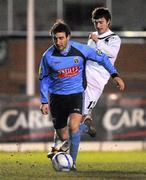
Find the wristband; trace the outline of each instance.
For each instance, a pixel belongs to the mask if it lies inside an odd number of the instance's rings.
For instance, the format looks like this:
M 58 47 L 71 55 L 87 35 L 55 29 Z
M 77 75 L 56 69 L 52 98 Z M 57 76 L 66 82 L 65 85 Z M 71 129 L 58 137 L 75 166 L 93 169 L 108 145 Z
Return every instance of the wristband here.
M 116 73 L 113 73 L 111 76 L 113 78 L 118 77 L 120 76 Z

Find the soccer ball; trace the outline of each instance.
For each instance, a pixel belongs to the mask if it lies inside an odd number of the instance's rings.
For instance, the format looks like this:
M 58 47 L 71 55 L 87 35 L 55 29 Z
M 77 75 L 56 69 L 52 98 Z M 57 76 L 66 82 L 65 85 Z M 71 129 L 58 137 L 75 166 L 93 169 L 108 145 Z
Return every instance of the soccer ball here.
M 55 170 L 58 171 L 70 171 L 71 168 L 73 164 L 73 160 L 71 156 L 71 155 L 68 154 L 64 152 L 58 152 L 57 155 L 56 153 L 52 159 L 52 164 Z

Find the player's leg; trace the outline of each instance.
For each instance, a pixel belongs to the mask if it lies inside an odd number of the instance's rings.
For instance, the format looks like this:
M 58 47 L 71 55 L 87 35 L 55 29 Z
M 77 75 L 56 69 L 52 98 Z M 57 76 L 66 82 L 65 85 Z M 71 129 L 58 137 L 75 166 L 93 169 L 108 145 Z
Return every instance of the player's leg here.
M 62 142 L 63 143 L 58 144 L 60 145 L 59 150 L 60 151 L 67 152 L 68 151 L 70 146 L 69 139 L 69 135 L 68 126 L 65 127 L 61 129 L 56 129 L 56 131 L 57 135 Z
M 56 130 L 54 130 L 54 143 L 53 147 L 56 148 L 61 144 L 62 144 L 62 140 L 61 140 L 56 132 Z
M 102 90 L 89 87 L 88 85 L 84 93 L 83 111 L 83 122 L 80 126 L 80 129 L 81 133 L 88 133 L 91 137 L 95 137 L 96 135 L 96 129 L 93 124 L 92 117 L 91 118 L 92 111 L 96 104 L 102 93 Z
M 54 127 L 55 131 L 54 136 L 54 146 L 53 146 L 51 151 L 47 154 L 48 158 L 52 159 L 52 158 L 56 152 L 58 152 L 60 150 L 60 146 L 64 144 L 65 147 L 65 143 L 64 141 L 68 140 L 69 137 L 67 123 L 68 116 L 68 112 L 66 111 L 64 102 L 64 98 L 63 96 L 55 95 L 51 95 L 50 98 L 50 110 Z
M 69 139 L 67 139 L 68 136 L 67 131 L 63 132 L 61 130 L 61 135 L 56 127 L 56 131 L 60 139 L 64 142 L 60 149 L 64 151 L 69 146 L 70 154 L 72 157 L 74 162 L 73 165 L 72 170 L 76 170 L 76 159 L 77 157 L 80 140 L 80 133 L 79 126 L 81 122 L 82 118 L 82 110 L 83 100 L 82 93 L 78 93 L 80 94 L 73 94 L 66 97 L 65 96 L 64 105 L 64 109 L 63 107 L 64 112 L 63 112 L 59 110 L 61 114 L 59 114 L 59 116 L 62 122 L 62 124 L 66 124 L 66 120 L 65 122 L 64 119 L 68 119 L 68 125 Z M 61 127 L 61 123 L 60 126 L 59 125 L 57 126 Z M 65 140 L 67 141 L 64 141 Z
M 70 141 L 70 155 L 72 156 L 74 164 L 73 167 L 74 165 L 73 170 L 77 169 L 76 168 L 76 161 L 78 153 L 79 146 L 80 140 L 80 131 L 79 129 L 80 123 L 82 119 L 82 115 L 77 113 L 72 113 L 70 116 L 69 121 L 69 125 Z
M 69 116 L 69 122 L 68 122 L 70 138 L 70 153 L 72 157 L 74 162 L 73 169 L 74 171 L 76 168 L 76 162 L 78 151 L 80 140 L 80 132 L 79 128 L 82 118 L 82 112 L 83 98 L 83 94 L 81 93 L 77 94 L 75 94 L 70 96 L 70 101 L 68 102 L 70 115 Z
M 52 148 L 50 152 L 48 152 L 47 157 L 51 159 L 52 159 L 54 155 L 58 152 L 62 151 L 67 152 L 69 149 L 68 139 L 69 139 L 68 127 L 66 125 L 66 127 L 59 129 L 55 129 L 55 136 L 56 136 L 58 140 L 57 141 L 59 142 L 55 143 L 57 142 L 54 142 L 54 146 Z

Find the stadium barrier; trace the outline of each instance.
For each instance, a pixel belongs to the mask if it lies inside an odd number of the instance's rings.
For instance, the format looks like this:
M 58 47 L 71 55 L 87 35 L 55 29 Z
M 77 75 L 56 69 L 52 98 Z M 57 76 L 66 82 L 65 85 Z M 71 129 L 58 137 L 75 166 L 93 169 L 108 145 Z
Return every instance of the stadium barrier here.
M 82 151 L 110 151 L 114 152 L 119 151 L 141 151 L 146 150 L 146 142 L 144 141 L 126 141 L 118 142 L 120 141 L 111 142 L 91 142 L 87 141 L 89 142 L 82 142 L 81 141 L 79 150 Z M 38 143 L 30 142 L 32 143 L 1 143 L 0 146 L 0 151 L 11 152 L 21 152 L 38 151 L 47 151 L 51 150 L 52 145 L 53 147 L 53 142 L 45 143 L 42 142 Z
M 131 150 L 134 149 L 136 150 L 145 149 L 146 131 L 146 114 L 145 110 L 146 104 L 146 94 L 103 94 L 93 112 L 93 120 L 95 125 L 97 129 L 97 136 L 94 138 L 89 137 L 87 134 L 82 135 L 81 150 L 86 149 L 90 150 L 90 148 L 98 150 L 122 150 L 127 149 Z M 2 96 L 0 99 L 0 150 L 7 149 L 18 150 L 24 150 L 30 147 L 35 147 L 36 143 L 36 148 L 45 150 L 52 143 L 54 134 L 52 122 L 50 116 L 43 116 L 41 113 L 39 108 L 40 104 L 38 97 L 14 96 Z M 91 147 L 88 143 L 92 143 Z

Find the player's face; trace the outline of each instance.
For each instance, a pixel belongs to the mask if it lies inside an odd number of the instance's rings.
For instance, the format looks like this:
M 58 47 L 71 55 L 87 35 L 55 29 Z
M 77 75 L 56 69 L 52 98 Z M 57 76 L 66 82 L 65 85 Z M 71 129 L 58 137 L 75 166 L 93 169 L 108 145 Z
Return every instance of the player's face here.
M 59 51 L 62 51 L 67 47 L 69 39 L 70 39 L 70 37 L 68 34 L 67 38 L 65 32 L 59 32 L 57 33 L 53 36 L 53 40 L 55 45 Z
M 110 21 L 107 21 L 104 17 L 102 18 L 96 19 L 94 22 L 95 29 L 97 30 L 99 34 L 102 34 L 108 31 L 109 29 L 109 27 Z

